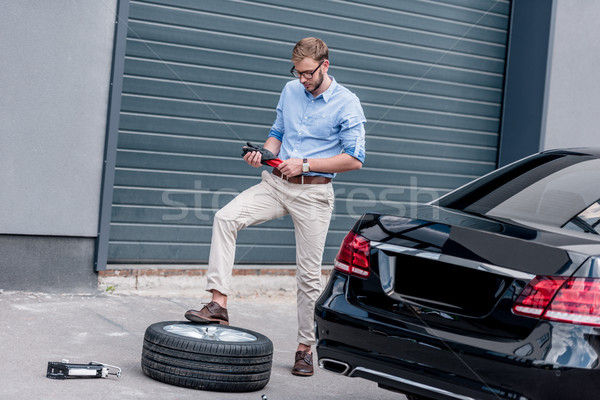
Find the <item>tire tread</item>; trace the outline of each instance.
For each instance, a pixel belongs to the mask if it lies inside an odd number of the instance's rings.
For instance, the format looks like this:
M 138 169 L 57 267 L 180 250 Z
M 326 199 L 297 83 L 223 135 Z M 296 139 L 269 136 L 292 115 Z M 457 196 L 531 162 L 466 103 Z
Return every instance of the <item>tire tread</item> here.
M 146 330 L 142 349 L 141 366 L 144 373 L 151 378 L 170 384 L 189 388 L 225 392 L 248 392 L 262 389 L 269 381 L 272 367 L 273 345 L 270 339 L 259 333 L 240 328 L 233 327 L 229 328 L 253 334 L 258 340 L 249 342 L 216 342 L 208 340 L 180 336 L 163 330 L 164 326 L 171 324 L 191 324 L 187 322 L 161 322 L 150 325 Z

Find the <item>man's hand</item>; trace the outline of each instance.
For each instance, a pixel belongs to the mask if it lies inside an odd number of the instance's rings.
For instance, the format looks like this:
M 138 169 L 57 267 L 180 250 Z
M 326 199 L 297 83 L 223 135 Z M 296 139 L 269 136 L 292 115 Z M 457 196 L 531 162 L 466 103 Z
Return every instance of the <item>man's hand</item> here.
M 277 167 L 283 175 L 290 177 L 297 176 L 302 174 L 302 166 L 303 160 L 298 158 L 292 158 L 284 161 Z
M 269 148 L 260 146 L 247 142 L 247 146 L 242 147 L 242 155 L 244 159 L 248 164 L 257 168 L 256 161 L 257 159 L 260 164 L 276 167 L 282 162 Z M 264 145 L 269 145 L 278 151 L 279 147 L 275 145 L 278 143 L 277 139 L 275 144 L 269 141 L 270 137 Z M 258 159 L 254 152 L 259 154 Z M 250 152 L 253 154 L 249 156 Z
M 258 168 L 262 166 L 261 162 L 262 158 L 262 156 L 260 152 L 256 151 L 252 152 L 248 152 L 248 153 L 244 155 L 243 159 L 251 166 Z

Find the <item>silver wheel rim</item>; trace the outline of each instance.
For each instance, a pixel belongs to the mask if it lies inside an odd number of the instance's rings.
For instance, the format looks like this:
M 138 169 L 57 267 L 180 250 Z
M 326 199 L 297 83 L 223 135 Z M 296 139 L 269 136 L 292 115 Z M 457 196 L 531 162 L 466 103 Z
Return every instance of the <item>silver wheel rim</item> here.
M 181 336 L 198 339 L 223 342 L 247 342 L 256 341 L 257 337 L 249 333 L 217 325 L 200 325 L 178 324 L 171 324 L 173 325 L 168 325 L 163 328 L 167 332 Z

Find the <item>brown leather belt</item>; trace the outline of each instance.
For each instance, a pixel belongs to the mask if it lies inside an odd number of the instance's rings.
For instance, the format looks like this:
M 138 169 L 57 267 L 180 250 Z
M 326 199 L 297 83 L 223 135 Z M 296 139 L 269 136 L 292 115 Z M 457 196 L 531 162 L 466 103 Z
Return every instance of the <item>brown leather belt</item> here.
M 320 176 L 306 176 L 302 175 L 290 177 L 284 175 L 276 168 L 273 169 L 273 174 L 278 177 L 290 183 L 297 184 L 325 184 L 331 182 L 331 178 Z

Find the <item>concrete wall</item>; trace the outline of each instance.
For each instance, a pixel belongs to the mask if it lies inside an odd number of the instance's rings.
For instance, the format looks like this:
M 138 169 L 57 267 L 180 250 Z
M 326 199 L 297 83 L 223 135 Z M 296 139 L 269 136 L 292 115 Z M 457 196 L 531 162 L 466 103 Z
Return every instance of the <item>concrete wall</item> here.
M 600 0 L 555 0 L 553 24 L 549 62 L 549 70 L 546 102 L 545 135 L 542 139 L 541 149 L 549 149 L 561 147 L 600 146 L 600 75 L 597 70 L 600 63 L 600 23 Z
M 57 0 L 21 0 L 4 2 L 0 16 L 0 146 L 0 258 L 0 289 L 17 290 L 66 291 L 96 290 L 97 276 L 94 271 L 94 247 L 98 232 L 99 210 L 105 144 L 107 113 L 117 0 L 87 1 Z
M 116 0 L 88 1 L 54 0 L 20 0 L 4 2 L 0 16 L 0 88 L 0 172 L 0 234 L 39 235 L 89 237 L 97 236 L 100 192 L 116 6 Z
M 553 9 L 553 0 L 512 0 L 511 24 L 509 37 L 501 127 L 498 156 L 498 166 L 502 166 L 539 151 L 544 122 L 549 49 L 551 40 Z

